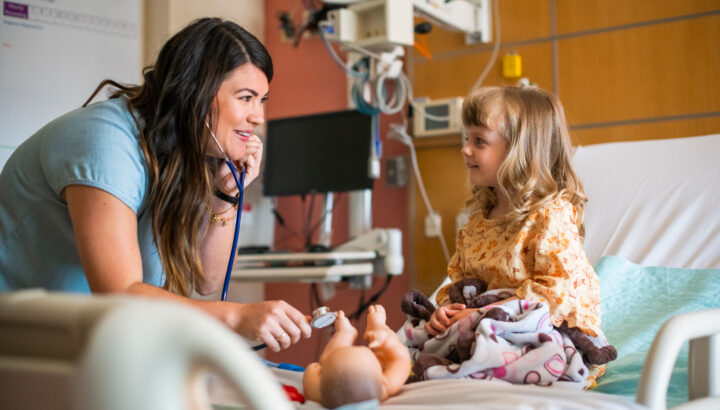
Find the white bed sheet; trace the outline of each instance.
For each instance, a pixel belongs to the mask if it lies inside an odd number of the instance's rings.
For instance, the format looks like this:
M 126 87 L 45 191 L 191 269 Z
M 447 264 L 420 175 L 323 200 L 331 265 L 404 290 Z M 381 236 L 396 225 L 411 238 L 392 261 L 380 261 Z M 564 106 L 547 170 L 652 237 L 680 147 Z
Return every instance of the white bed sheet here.
M 381 410 L 432 410 L 441 409 L 445 410 L 478 409 L 540 409 L 597 410 L 644 409 L 640 405 L 622 397 L 590 392 L 579 392 L 575 390 L 559 388 L 550 388 L 531 385 L 515 385 L 501 381 L 482 381 L 462 379 L 424 381 L 407 385 L 396 395 L 386 400 L 377 408 Z M 276 369 L 270 370 L 280 383 L 295 387 L 302 392 L 302 373 Z M 297 409 L 310 410 L 319 410 L 325 408 L 316 402 L 306 401 L 306 404 L 293 403 Z M 341 410 L 364 410 L 368 408 L 376 408 L 370 403 L 361 403 L 343 406 Z M 228 409 L 234 409 L 232 400 L 223 402 L 229 405 Z M 224 401 L 215 400 L 216 405 Z

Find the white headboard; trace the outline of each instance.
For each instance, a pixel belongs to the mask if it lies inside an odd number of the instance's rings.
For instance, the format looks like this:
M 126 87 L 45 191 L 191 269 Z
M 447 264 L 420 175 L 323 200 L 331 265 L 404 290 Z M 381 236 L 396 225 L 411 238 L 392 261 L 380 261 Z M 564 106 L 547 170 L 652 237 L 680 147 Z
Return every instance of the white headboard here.
M 590 262 L 594 264 L 604 255 L 617 255 L 642 265 L 693 268 L 720 268 L 720 134 L 699 137 L 602 144 L 576 148 L 574 164 L 584 185 L 589 200 L 585 215 L 586 236 L 585 247 Z

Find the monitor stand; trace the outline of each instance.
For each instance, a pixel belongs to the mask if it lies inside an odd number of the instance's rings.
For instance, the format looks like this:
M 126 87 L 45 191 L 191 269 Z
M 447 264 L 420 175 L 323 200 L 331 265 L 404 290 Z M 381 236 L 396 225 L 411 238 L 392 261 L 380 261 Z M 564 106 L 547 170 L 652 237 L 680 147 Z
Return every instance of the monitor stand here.
M 317 244 L 326 248 L 329 250 L 331 248 L 332 234 L 332 224 L 333 198 L 333 192 L 328 192 L 325 194 L 324 207 L 324 216 L 320 228 L 318 240 Z
M 368 232 L 372 229 L 372 190 L 367 189 L 349 192 L 349 208 L 348 225 L 349 239 L 354 239 Z M 334 199 L 333 192 L 329 192 L 325 194 L 324 207 L 324 216 L 320 228 L 317 244 L 331 250 L 332 236 L 332 215 L 334 204 Z
M 368 232 L 372 229 L 372 189 L 366 189 L 349 192 L 349 215 L 348 219 L 349 227 L 349 236 L 351 240 L 360 236 Z

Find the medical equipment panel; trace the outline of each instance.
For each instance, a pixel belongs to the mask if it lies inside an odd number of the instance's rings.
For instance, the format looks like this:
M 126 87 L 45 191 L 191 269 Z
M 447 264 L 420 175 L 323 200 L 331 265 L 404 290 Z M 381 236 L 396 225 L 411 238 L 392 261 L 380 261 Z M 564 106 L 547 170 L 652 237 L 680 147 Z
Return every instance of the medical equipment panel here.
M 463 97 L 455 97 L 446 99 L 421 101 L 414 104 L 415 109 L 413 123 L 414 128 L 412 133 L 416 137 L 425 137 L 442 135 L 457 134 L 462 131 L 461 113 L 463 101 Z

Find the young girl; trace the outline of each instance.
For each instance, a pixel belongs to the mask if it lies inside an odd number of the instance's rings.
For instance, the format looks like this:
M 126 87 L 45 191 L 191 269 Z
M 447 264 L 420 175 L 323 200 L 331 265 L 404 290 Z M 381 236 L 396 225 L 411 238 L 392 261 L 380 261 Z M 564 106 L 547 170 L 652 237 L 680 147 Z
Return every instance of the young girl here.
M 474 194 L 467 204 L 471 213 L 470 220 L 458 233 L 456 250 L 448 267 L 448 274 L 453 284 L 465 278 L 479 278 L 488 284 L 488 289 L 515 288 L 514 296 L 496 304 L 518 299 L 548 303 L 552 325 L 559 327 L 565 322 L 569 328 L 576 327 L 591 337 L 602 337 L 598 279 L 583 250 L 583 211 L 586 200 L 581 183 L 571 165 L 571 144 L 562 106 L 556 97 L 536 87 L 487 87 L 472 92 L 464 102 L 462 115 L 467 138 L 461 152 L 468 171 Z M 441 288 L 437 295 L 438 307 L 424 328 L 432 336 L 443 333 L 450 325 L 474 311 L 460 304 L 449 304 L 448 290 L 452 284 Z

